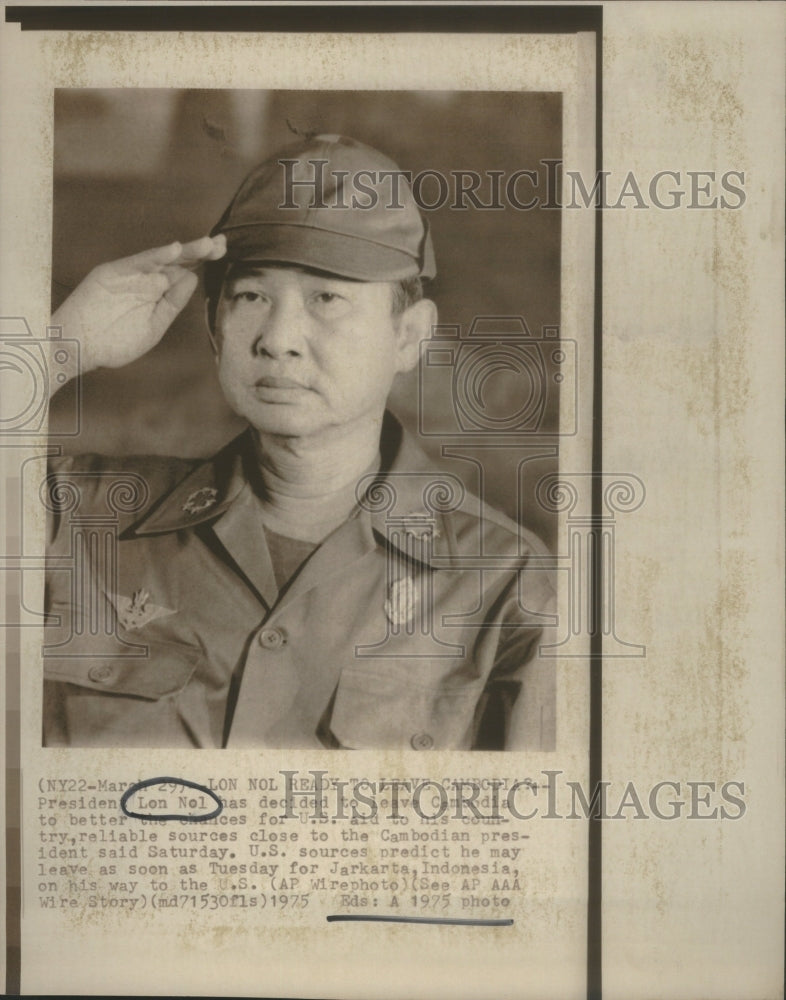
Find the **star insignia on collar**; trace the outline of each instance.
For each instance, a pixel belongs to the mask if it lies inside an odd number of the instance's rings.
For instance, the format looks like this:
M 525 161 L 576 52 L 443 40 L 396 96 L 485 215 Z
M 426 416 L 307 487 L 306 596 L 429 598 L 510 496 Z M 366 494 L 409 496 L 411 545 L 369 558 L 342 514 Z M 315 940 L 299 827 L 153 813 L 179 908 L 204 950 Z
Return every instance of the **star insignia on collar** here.
M 192 515 L 197 514 L 212 507 L 215 503 L 219 492 L 215 488 L 209 487 L 203 487 L 191 493 L 182 505 L 182 510 L 186 513 Z

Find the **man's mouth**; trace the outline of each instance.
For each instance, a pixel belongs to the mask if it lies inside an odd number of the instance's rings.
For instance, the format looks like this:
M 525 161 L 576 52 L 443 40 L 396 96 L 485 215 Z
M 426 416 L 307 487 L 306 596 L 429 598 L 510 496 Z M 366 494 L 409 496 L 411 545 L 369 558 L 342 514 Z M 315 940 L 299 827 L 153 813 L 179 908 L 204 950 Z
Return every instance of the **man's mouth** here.
M 289 378 L 278 376 L 264 376 L 255 382 L 255 387 L 267 389 L 304 389 L 307 387 L 295 380 Z
M 266 375 L 256 380 L 253 385 L 253 391 L 256 399 L 263 403 L 289 405 L 299 403 L 309 390 L 308 386 L 294 379 L 282 376 L 274 376 Z

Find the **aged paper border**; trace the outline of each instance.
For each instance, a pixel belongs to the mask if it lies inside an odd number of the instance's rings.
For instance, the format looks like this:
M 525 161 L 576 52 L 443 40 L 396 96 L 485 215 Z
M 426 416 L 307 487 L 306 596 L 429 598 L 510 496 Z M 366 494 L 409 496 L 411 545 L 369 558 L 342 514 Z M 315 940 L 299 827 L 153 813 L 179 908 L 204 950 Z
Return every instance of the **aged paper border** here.
M 562 953 L 559 979 L 555 978 L 556 961 L 560 953 L 556 938 L 549 944 L 548 937 L 555 937 L 543 920 L 527 931 L 533 967 L 527 990 L 536 989 L 558 995 L 582 993 L 585 976 L 585 861 L 586 827 L 579 824 L 561 825 L 552 832 L 552 842 L 564 844 L 557 852 L 571 861 L 556 866 L 553 875 L 558 879 L 557 899 L 565 895 L 571 900 L 569 920 L 563 921 L 570 947 Z M 105 942 L 101 950 L 117 964 L 112 973 L 106 967 L 86 968 L 77 950 L 70 948 L 65 938 L 58 942 L 59 973 L 73 988 L 90 989 L 91 983 L 123 982 L 132 977 L 139 990 L 146 992 L 174 992 L 211 988 L 217 992 L 228 991 L 217 976 L 224 975 L 219 968 L 211 975 L 194 967 L 195 953 L 190 954 L 189 965 L 150 968 L 140 961 L 139 940 L 129 954 L 118 953 L 109 942 L 116 941 L 119 927 L 92 919 L 87 921 L 93 946 L 101 939 Z M 172 48 L 159 43 L 159 39 L 140 39 L 135 58 L 129 57 L 127 39 L 97 38 L 88 50 L 87 67 L 83 66 L 86 52 L 81 42 L 58 36 L 46 53 L 45 64 L 52 67 L 51 72 L 70 83 L 87 79 L 91 82 L 138 81 L 141 73 L 149 73 L 158 79 L 163 71 L 165 80 L 175 79 L 184 85 L 204 83 L 203 70 L 191 70 L 197 76 L 182 81 L 182 69 L 171 70 Z M 540 54 L 532 46 L 528 50 L 524 40 L 510 42 L 507 38 L 482 38 L 460 37 L 452 48 L 457 65 L 472 64 L 477 50 L 489 45 L 496 57 L 487 71 L 490 86 L 507 90 L 513 73 L 519 86 L 534 89 L 565 89 L 569 94 L 586 87 L 577 80 L 578 67 L 572 37 L 562 40 L 556 35 L 542 37 Z M 324 934 L 317 938 L 299 933 L 297 949 L 307 948 L 314 956 L 314 967 L 277 970 L 265 980 L 264 991 L 317 995 L 328 986 L 315 983 L 335 982 L 334 990 L 346 991 L 348 995 L 366 995 L 370 971 L 361 965 L 350 976 L 342 960 L 331 957 L 331 947 L 324 948 Z M 560 759 L 566 771 L 586 783 L 586 739 L 587 675 L 580 665 L 574 663 L 575 670 L 566 673 L 560 696 L 564 751 Z M 591 282 L 587 285 L 588 269 L 579 255 L 581 242 L 570 241 L 566 256 L 564 293 L 572 308 L 565 310 L 564 328 L 568 335 L 578 323 L 582 326 L 582 336 L 586 337 L 591 324 Z M 454 993 L 462 975 L 460 965 L 444 975 L 444 961 L 456 962 L 458 941 L 442 934 L 438 951 L 444 951 L 442 974 L 427 964 L 409 973 L 409 990 L 420 988 L 431 993 Z M 356 81 L 359 73 L 371 74 L 372 79 L 382 79 L 403 55 L 402 39 L 394 41 L 392 54 L 379 46 L 380 39 L 364 39 L 359 49 L 361 68 L 353 67 L 350 79 Z M 485 995 L 496 995 L 508 981 L 512 955 L 509 942 L 494 958 L 492 949 L 485 961 L 487 981 L 475 988 Z M 246 58 L 235 61 L 233 84 L 239 87 L 254 79 L 254 39 L 239 35 L 232 40 L 234 57 L 240 49 Z M 328 65 L 320 65 L 319 74 L 329 73 L 341 78 L 353 49 L 335 37 L 323 49 Z M 299 68 L 286 58 L 291 48 L 285 37 L 267 36 L 274 47 L 280 47 L 276 80 L 278 86 L 286 88 L 289 78 L 303 86 Z M 23 733 L 38 732 L 37 682 L 29 673 L 24 681 L 23 706 Z M 94 774 L 97 767 L 105 774 L 109 757 L 99 761 L 87 752 L 56 753 L 60 765 L 78 767 L 80 775 Z M 426 57 L 433 56 L 438 39 L 425 36 L 412 36 L 406 40 L 407 58 L 411 67 L 426 64 Z M 22 988 L 51 989 L 44 963 L 22 960 Z M 376 955 L 377 976 L 381 965 L 391 968 L 400 961 L 401 944 L 395 944 L 403 935 L 390 933 L 383 939 L 385 958 Z M 53 938 L 38 923 L 28 922 L 23 942 L 23 954 L 33 954 L 42 943 Z M 434 60 L 425 77 L 430 86 L 444 86 L 454 78 L 455 70 Z M 260 981 L 251 969 L 238 968 L 230 990 L 247 991 Z M 346 927 L 342 938 L 345 948 L 356 946 L 362 955 L 366 950 L 363 943 L 370 939 L 360 929 Z M 571 98 L 569 114 L 574 118 L 570 136 L 578 136 L 576 150 L 577 163 L 586 155 L 576 113 L 575 98 Z M 32 630 L 23 636 L 23 660 L 34 657 L 36 639 Z M 225 67 L 229 49 L 222 37 L 209 47 L 208 56 L 220 60 L 223 45 Z M 434 954 L 434 946 L 416 936 L 412 939 L 415 953 Z M 592 215 L 570 218 L 570 224 L 591 233 Z M 382 995 L 395 995 L 403 986 L 390 983 L 374 986 Z M 32 806 L 36 790 L 27 782 L 24 793 L 27 812 Z M 590 455 L 574 448 L 574 460 L 585 469 Z M 493 774 L 517 767 L 512 761 L 507 765 L 496 758 Z M 430 771 L 450 770 L 450 764 L 439 760 L 430 764 Z M 487 774 L 490 764 L 476 759 L 472 763 L 475 770 Z M 549 960 L 539 965 L 535 961 L 534 946 L 538 955 L 554 953 Z M 277 934 L 276 959 L 280 962 L 284 938 Z M 168 937 L 170 953 L 179 954 L 177 941 Z M 134 755 L 117 752 L 110 757 L 119 762 Z M 581 706 L 577 714 L 565 710 L 568 704 Z M 381 766 L 379 760 L 371 757 L 367 765 L 372 768 Z M 479 85 L 476 70 L 466 84 Z M 380 78 L 378 60 L 381 52 L 385 53 Z M 29 763 L 30 742 L 26 739 L 25 760 Z M 591 114 L 582 117 L 586 129 L 591 123 Z M 193 757 L 189 763 L 184 758 L 180 769 L 193 766 Z M 592 149 L 592 127 L 585 139 Z M 313 767 L 321 763 L 321 756 L 309 761 Z M 174 755 L 167 754 L 170 771 Z M 582 510 L 590 501 L 586 496 L 582 501 Z M 51 140 L 46 129 L 45 148 Z M 275 754 L 268 754 L 268 760 L 278 760 Z M 583 397 L 588 401 L 592 396 L 587 390 Z M 304 766 L 309 762 L 308 755 L 303 754 Z M 239 936 L 236 947 L 242 948 L 242 940 Z M 357 756 L 358 766 L 363 767 L 362 758 Z M 44 37 L 43 48 L 47 48 L 48 40 Z M 591 170 L 592 159 L 584 169 Z M 468 952 L 466 958 L 476 965 Z M 553 761 L 544 759 L 543 766 Z
M 782 136 L 783 6 L 618 4 L 604 7 L 604 92 L 605 167 L 616 171 L 747 169 L 748 212 L 719 217 L 707 212 L 688 217 L 619 212 L 605 221 L 604 338 L 604 467 L 641 474 L 648 496 L 638 528 L 632 519 L 618 538 L 618 582 L 628 595 L 618 622 L 620 635 L 658 644 L 660 634 L 672 637 L 650 672 L 607 669 L 604 679 L 604 776 L 619 781 L 743 779 L 748 785 L 747 814 L 737 825 L 687 822 L 607 824 L 604 834 L 604 983 L 607 996 L 776 996 L 780 994 L 782 945 L 783 799 L 782 488 L 783 452 L 779 436 L 782 389 L 782 282 L 783 158 Z M 635 437 L 618 431 L 631 418 L 631 382 L 655 416 L 655 429 L 640 421 Z M 706 560 L 709 524 L 718 525 L 712 566 Z

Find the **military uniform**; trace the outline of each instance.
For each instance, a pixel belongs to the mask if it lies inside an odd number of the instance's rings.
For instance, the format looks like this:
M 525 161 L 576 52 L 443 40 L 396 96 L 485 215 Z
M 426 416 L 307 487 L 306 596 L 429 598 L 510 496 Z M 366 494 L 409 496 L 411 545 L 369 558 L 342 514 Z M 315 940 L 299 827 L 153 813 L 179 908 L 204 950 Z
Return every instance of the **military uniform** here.
M 276 586 L 249 431 L 209 460 L 198 462 L 155 457 L 114 459 L 94 456 L 55 459 L 49 477 L 48 623 L 45 653 L 44 743 L 49 746 L 83 746 L 464 749 L 481 748 L 552 749 L 554 737 L 554 661 L 537 655 L 543 628 L 554 624 L 554 594 L 539 541 L 464 491 L 455 479 L 437 472 L 419 446 L 388 413 L 382 437 L 382 471 L 359 485 L 357 509 L 318 546 L 284 588 Z

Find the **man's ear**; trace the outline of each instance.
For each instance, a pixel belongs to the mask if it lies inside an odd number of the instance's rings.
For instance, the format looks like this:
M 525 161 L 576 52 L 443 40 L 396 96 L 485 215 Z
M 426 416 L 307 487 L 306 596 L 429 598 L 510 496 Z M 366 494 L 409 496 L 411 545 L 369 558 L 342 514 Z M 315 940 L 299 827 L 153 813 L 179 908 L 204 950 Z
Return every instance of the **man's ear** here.
M 205 317 L 205 323 L 210 343 L 216 363 L 219 361 L 219 347 L 212 321 L 212 318 L 215 314 L 215 310 L 213 310 L 211 300 L 206 298 L 204 303 Z
M 419 359 L 421 342 L 431 337 L 433 328 L 437 323 L 438 316 L 435 303 L 428 299 L 423 299 L 407 307 L 397 318 L 398 357 L 397 372 L 404 372 L 412 370 L 417 364 Z

